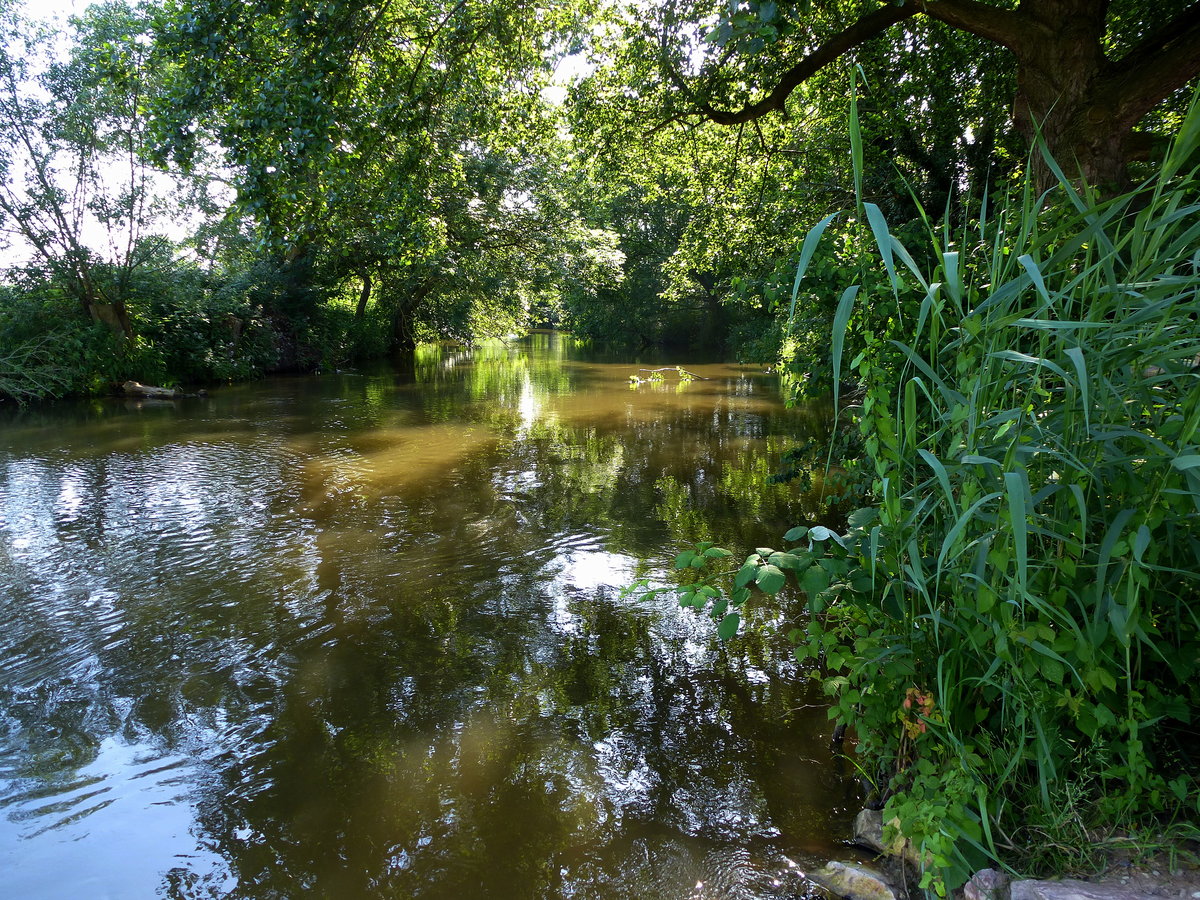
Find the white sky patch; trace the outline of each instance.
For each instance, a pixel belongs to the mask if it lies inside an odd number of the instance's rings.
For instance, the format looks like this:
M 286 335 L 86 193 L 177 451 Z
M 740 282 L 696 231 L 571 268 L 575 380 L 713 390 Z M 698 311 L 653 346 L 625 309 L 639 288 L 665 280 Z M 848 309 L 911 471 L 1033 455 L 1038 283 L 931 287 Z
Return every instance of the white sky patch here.
M 581 53 L 566 55 L 557 64 L 550 84 L 542 89 L 541 95 L 547 102 L 557 105 L 561 105 L 565 103 L 570 86 L 591 74 L 595 69 L 595 65 Z
M 182 186 L 178 179 L 166 173 L 147 168 L 134 176 L 140 180 L 144 175 L 151 199 L 150 206 L 159 206 L 155 212 L 146 211 L 147 217 L 137 231 L 141 236 L 161 235 L 177 243 L 194 233 L 201 222 L 196 210 L 178 200 L 178 192 Z M 95 0 L 24 0 L 19 9 L 25 18 L 51 26 L 57 33 L 48 46 L 53 57 L 64 58 L 70 51 L 70 18 L 84 13 Z M 114 228 L 107 227 L 94 216 L 85 215 L 80 224 L 79 236 L 81 243 L 111 262 L 128 240 L 128 223 L 121 223 Z M 111 159 L 98 161 L 96 196 L 110 199 L 129 189 L 131 177 L 129 159 L 114 153 Z M 9 229 L 0 227 L 0 268 L 19 265 L 37 256 L 31 245 Z M 233 203 L 236 193 L 229 184 L 229 172 L 215 171 L 216 179 L 206 188 L 210 198 L 218 203 Z M 64 156 L 55 160 L 56 181 L 71 195 L 73 186 L 65 182 L 72 168 L 69 157 Z M 28 168 L 28 161 L 14 157 L 10 169 L 15 184 L 20 182 Z M 35 77 L 40 68 L 37 60 L 31 60 L 31 72 Z M 32 82 L 27 88 L 38 90 Z
M 25 16 L 36 21 L 53 22 L 64 25 L 69 17 L 83 13 L 94 0 L 24 0 L 22 7 Z

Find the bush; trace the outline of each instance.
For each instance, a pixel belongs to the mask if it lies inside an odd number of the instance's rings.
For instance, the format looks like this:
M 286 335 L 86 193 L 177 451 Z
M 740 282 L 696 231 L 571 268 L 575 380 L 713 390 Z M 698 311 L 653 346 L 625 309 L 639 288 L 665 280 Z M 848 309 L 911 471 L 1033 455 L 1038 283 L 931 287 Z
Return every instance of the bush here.
M 1080 840 L 1091 842 L 1125 829 L 1198 819 L 1198 761 L 1179 739 L 1200 699 L 1200 582 L 1194 543 L 1200 521 L 1200 369 L 1200 259 L 1196 172 L 1178 172 L 1200 138 L 1200 111 L 1196 109 L 1156 179 L 1136 192 L 1105 202 L 1060 178 L 1058 206 L 1047 206 L 1028 189 L 994 221 L 981 214 L 974 239 L 931 230 L 929 252 L 937 267 L 925 272 L 867 205 L 888 279 L 903 293 L 898 263 L 921 299 L 918 315 L 896 334 L 861 328 L 864 349 L 852 363 L 865 390 L 858 420 L 874 473 L 875 504 L 846 540 L 845 575 L 808 594 L 813 626 L 801 639 L 801 656 L 840 655 L 848 668 L 832 682 L 839 716 L 857 721 L 871 768 L 887 779 L 888 817 L 929 856 L 926 884 L 952 889 L 1004 846 L 1031 870 L 1057 867 L 1062 835 L 1050 833 L 1069 797 Z M 854 322 L 850 299 L 835 322 L 834 356 Z
M 131 378 L 154 384 L 206 384 L 248 379 L 260 374 L 274 364 L 277 356 L 275 336 L 253 290 L 237 278 L 222 282 L 198 270 L 174 265 L 165 276 L 147 272 L 136 284 L 129 304 L 137 339 L 129 354 L 127 367 Z
M 117 346 L 110 331 L 85 317 L 76 303 L 57 294 L 37 273 L 16 272 L 13 285 L 0 288 L 0 398 L 7 397 L 22 403 L 50 397 L 97 393 L 104 390 L 114 374 Z

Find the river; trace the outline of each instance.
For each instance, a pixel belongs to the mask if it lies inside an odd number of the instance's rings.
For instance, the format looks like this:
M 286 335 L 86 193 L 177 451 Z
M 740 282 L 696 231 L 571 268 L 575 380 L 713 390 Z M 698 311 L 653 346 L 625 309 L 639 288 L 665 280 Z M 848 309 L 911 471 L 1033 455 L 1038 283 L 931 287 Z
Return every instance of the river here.
M 590 361 L 563 335 L 540 335 L 470 351 L 422 347 L 409 370 L 272 379 L 181 401 L 96 400 L 0 411 L 0 896 L 25 898 L 766 898 L 807 896 L 802 871 L 834 850 L 848 830 L 856 796 L 845 768 L 827 752 L 830 729 L 819 689 L 798 675 L 780 631 L 790 613 L 758 608 L 748 633 L 722 646 L 711 625 L 665 597 L 650 603 L 620 593 L 636 577 L 668 583 L 671 558 L 691 541 L 709 539 L 745 553 L 814 513 L 814 497 L 763 481 L 793 437 L 827 425 L 822 410 L 784 410 L 774 379 L 751 366 L 687 364 L 702 380 L 629 385 L 642 364 Z

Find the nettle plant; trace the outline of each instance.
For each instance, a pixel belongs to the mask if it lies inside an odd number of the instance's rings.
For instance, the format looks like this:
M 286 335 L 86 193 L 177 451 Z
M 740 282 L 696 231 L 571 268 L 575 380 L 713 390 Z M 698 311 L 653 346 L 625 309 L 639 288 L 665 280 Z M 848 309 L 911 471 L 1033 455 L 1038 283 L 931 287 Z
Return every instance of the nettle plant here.
M 774 596 L 790 584 L 804 593 L 807 620 L 792 633 L 798 658 L 823 679 L 833 701 L 829 715 L 856 728 L 862 770 L 876 785 L 890 838 L 908 847 L 926 890 L 945 895 L 987 862 L 1031 873 L 1102 864 L 1116 843 L 1139 844 L 1139 835 L 1200 834 L 1200 765 L 1192 717 L 1200 702 L 1200 178 L 1188 165 L 1200 147 L 1200 110 L 1195 103 L 1156 177 L 1132 192 L 1109 200 L 1076 188 L 1044 153 L 1059 182 L 1051 195 L 1036 196 L 1028 184 L 995 215 L 985 207 L 961 233 L 930 225 L 919 255 L 895 238 L 877 206 L 860 205 L 875 239 L 884 274 L 897 296 L 918 299 L 916 317 L 883 319 L 855 304 L 856 288 L 847 288 L 838 306 L 832 339 L 835 401 L 847 374 L 840 358 L 849 334 L 862 349 L 849 364 L 863 397 L 854 414 L 866 448 L 874 504 L 853 514 L 844 535 L 820 526 L 794 528 L 784 536 L 790 549 L 759 548 L 734 568 L 725 549 L 703 544 L 677 557 L 679 603 L 711 614 L 725 639 L 737 633 L 743 607 L 755 591 Z M 802 249 L 800 276 L 822 229 L 817 226 Z

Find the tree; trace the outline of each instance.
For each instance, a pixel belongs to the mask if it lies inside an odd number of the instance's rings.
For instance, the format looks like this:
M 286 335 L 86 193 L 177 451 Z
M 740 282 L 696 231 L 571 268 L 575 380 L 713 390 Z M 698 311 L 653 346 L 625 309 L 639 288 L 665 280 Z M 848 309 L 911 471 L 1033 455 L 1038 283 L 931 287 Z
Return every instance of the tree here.
M 507 0 L 478 4 L 424 0 L 364 3 L 330 2 L 317 7 L 297 1 L 280 3 L 167 3 L 157 16 L 155 49 L 173 87 L 155 113 L 160 153 L 187 165 L 205 143 L 222 146 L 237 183 L 239 208 L 258 222 L 265 250 L 284 268 L 309 260 L 335 279 L 354 280 L 361 319 L 372 302 L 386 310 L 392 346 L 411 346 L 421 311 L 443 302 L 461 322 L 464 302 L 520 309 L 529 292 L 513 286 L 546 277 L 549 267 L 537 265 L 547 244 L 567 243 L 573 219 L 564 211 L 539 203 L 557 139 L 554 113 L 541 96 L 554 57 L 578 26 L 574 2 L 546 4 Z
M 1136 129 L 1149 112 L 1200 73 L 1200 3 L 1097 0 L 1022 0 L 1014 5 L 968 0 L 909 0 L 828 4 L 819 10 L 807 2 L 786 4 L 767 0 L 715 5 L 705 0 L 671 1 L 646 14 L 639 26 L 657 36 L 662 77 L 681 97 L 673 116 L 701 116 L 727 126 L 754 121 L 772 112 L 783 112 L 796 89 L 833 62 L 892 34 L 893 44 L 904 45 L 914 25 L 928 19 L 1005 49 L 1015 63 L 1016 77 L 1011 110 L 1014 127 L 1029 142 L 1040 132 L 1052 153 L 1093 182 L 1116 184 L 1126 181 L 1125 166 L 1148 149 Z M 758 97 L 749 97 L 753 85 L 764 85 Z M 892 29 L 899 24 L 910 30 L 897 36 Z
M 76 300 L 84 313 L 125 339 L 134 335 L 126 305 L 133 275 L 156 245 L 147 232 L 156 212 L 156 191 L 160 186 L 147 161 L 142 109 L 151 86 L 145 62 L 148 50 L 130 9 L 122 3 L 92 6 L 74 25 L 76 39 L 66 60 L 59 60 L 52 46 L 55 36 L 4 11 L 0 49 L 0 202 L 4 231 L 25 246 L 60 288 Z

